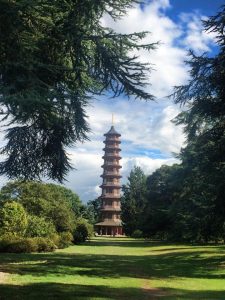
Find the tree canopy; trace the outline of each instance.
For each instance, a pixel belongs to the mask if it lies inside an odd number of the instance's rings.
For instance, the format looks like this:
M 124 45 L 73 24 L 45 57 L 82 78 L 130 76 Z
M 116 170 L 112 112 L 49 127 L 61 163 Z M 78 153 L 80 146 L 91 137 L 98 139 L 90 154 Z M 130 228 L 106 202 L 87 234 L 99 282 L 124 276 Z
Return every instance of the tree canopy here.
M 199 207 L 198 219 L 205 220 L 205 225 L 200 227 L 208 227 L 210 222 L 214 228 L 213 233 L 221 236 L 225 222 L 225 204 L 224 200 L 225 184 L 225 102 L 225 88 L 224 84 L 225 80 L 225 47 L 225 35 L 224 31 L 225 21 L 225 6 L 223 6 L 216 16 L 214 16 L 203 22 L 204 27 L 207 32 L 213 32 L 216 37 L 216 54 L 210 57 L 207 53 L 200 56 L 190 53 L 190 58 L 187 62 L 190 67 L 190 81 L 186 85 L 175 88 L 174 96 L 175 102 L 182 105 L 186 104 L 189 108 L 176 118 L 176 124 L 184 124 L 187 137 L 187 146 L 181 150 L 180 156 L 183 165 L 187 172 L 187 180 L 190 186 L 187 195 L 194 205 Z
M 138 222 L 132 230 L 138 229 L 142 230 L 144 235 L 150 237 L 164 238 L 179 241 L 204 242 L 225 240 L 225 155 L 225 40 L 225 6 L 223 6 L 218 14 L 203 22 L 206 32 L 214 32 L 216 36 L 215 50 L 212 56 L 206 53 L 199 56 L 191 52 L 187 63 L 190 68 L 190 79 L 187 84 L 175 88 L 174 101 L 185 107 L 184 111 L 177 116 L 174 123 L 183 125 L 187 138 L 187 142 L 178 156 L 181 161 L 180 165 L 163 166 L 147 177 L 147 192 L 142 217 L 142 222 Z
M 29 215 L 39 217 L 43 217 L 47 220 L 51 221 L 54 225 L 57 231 L 58 232 L 73 231 L 77 219 L 81 217 L 80 210 L 82 205 L 80 199 L 76 194 L 64 187 L 52 184 L 44 184 L 40 182 L 30 181 L 16 181 L 7 183 L 1 190 L 0 197 L 0 206 L 5 203 L 15 201 L 23 205 Z M 43 220 L 38 220 L 39 224 Z
M 127 235 L 131 235 L 136 229 L 140 229 L 144 213 L 145 206 L 146 202 L 146 177 L 143 171 L 140 167 L 134 167 L 131 171 L 128 179 L 128 183 L 122 187 L 123 192 L 123 196 L 121 200 L 121 206 L 122 212 L 121 217 L 123 224 L 124 230 Z
M 103 16 L 108 14 L 115 20 L 123 16 L 130 7 L 140 1 L 130 0 L 99 1 L 93 0 L 76 0 L 54 1 L 44 0 L 32 1 L 28 0 L 12 1 L 0 1 L 0 100 L 2 120 L 7 123 L 6 136 L 7 143 L 0 152 L 7 158 L 0 163 L 0 174 L 6 175 L 11 179 L 38 179 L 43 176 L 62 182 L 71 166 L 66 148 L 77 142 L 86 140 L 89 127 L 87 123 L 85 109 L 91 97 L 109 91 L 115 97 L 121 94 L 143 99 L 153 99 L 152 95 L 144 91 L 150 69 L 147 64 L 139 62 L 137 56 L 130 54 L 134 50 L 144 49 L 149 50 L 154 48 L 154 44 L 141 44 L 140 41 L 146 36 L 146 32 L 127 34 L 121 34 L 103 26 L 101 21 Z

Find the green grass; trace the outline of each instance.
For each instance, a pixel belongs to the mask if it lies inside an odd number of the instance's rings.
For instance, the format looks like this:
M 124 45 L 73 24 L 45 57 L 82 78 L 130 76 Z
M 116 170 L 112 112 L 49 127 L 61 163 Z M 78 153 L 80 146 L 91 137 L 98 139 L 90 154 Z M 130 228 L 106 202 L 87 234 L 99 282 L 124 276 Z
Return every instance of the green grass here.
M 0 254 L 0 272 L 7 273 L 2 279 L 0 274 L 0 300 L 34 300 L 61 299 L 65 300 L 76 299 L 127 299 L 131 300 L 158 299 L 225 299 L 225 246 L 203 246 L 177 245 L 154 243 L 124 239 L 97 238 L 83 245 L 75 246 L 52 253 L 40 254 Z

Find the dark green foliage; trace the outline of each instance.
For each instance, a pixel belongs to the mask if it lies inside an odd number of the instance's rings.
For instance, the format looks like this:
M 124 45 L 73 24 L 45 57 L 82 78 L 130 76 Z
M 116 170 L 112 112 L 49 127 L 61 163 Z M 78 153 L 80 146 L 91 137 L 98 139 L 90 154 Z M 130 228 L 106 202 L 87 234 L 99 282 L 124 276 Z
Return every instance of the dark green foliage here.
M 40 216 L 54 225 L 57 232 L 63 232 L 68 231 L 72 232 L 74 228 L 76 219 L 80 213 L 81 202 L 76 194 L 69 190 L 63 187 L 52 184 L 45 184 L 40 182 L 32 181 L 15 181 L 7 184 L 2 188 L 0 196 L 0 202 L 4 202 L 6 198 L 18 202 L 22 204 L 26 210 L 28 214 L 38 217 Z M 50 225 L 49 229 L 52 228 Z
M 73 233 L 74 244 L 75 243 L 80 243 L 84 242 L 88 239 L 93 235 L 93 226 L 86 221 L 81 219 L 76 225 L 76 227 Z
M 59 238 L 58 245 L 57 243 L 58 248 L 65 248 L 71 245 L 72 245 L 73 239 L 73 235 L 69 232 L 62 232 L 59 234 Z
M 205 54 L 197 56 L 191 51 L 188 62 L 190 69 L 190 80 L 186 85 L 175 88 L 174 98 L 175 102 L 185 106 L 185 111 L 179 114 L 173 122 L 183 125 L 187 136 L 187 144 L 181 151 L 179 155 L 182 164 L 171 166 L 163 166 L 147 178 L 147 187 L 148 191 L 142 216 L 142 222 L 137 222 L 135 206 L 129 205 L 133 208 L 128 219 L 136 229 L 141 229 L 146 236 L 155 238 L 194 242 L 224 241 L 225 233 L 225 203 L 224 199 L 225 187 L 225 87 L 225 50 L 224 46 L 225 42 L 224 28 L 225 22 L 225 5 L 221 10 L 216 16 L 204 21 L 205 30 L 214 32 L 217 36 L 217 43 L 218 51 L 212 58 Z M 128 197 L 130 202 L 135 202 L 132 197 Z
M 40 252 L 51 252 L 55 250 L 56 248 L 56 246 L 51 239 L 47 238 L 40 237 L 36 237 L 32 239 L 35 241 L 35 242 L 37 246 L 37 251 Z
M 182 167 L 178 165 L 168 166 L 164 165 L 155 171 L 152 175 L 148 176 L 147 181 L 147 191 L 148 189 L 147 198 L 148 199 L 143 219 L 143 224 L 142 229 L 146 237 L 147 236 L 163 239 L 167 238 L 169 230 L 171 230 L 173 219 L 170 212 L 171 210 L 171 206 L 174 202 L 174 198 L 178 196 L 176 194 L 179 188 L 180 184 L 180 179 L 183 175 Z
M 9 237 L 7 237 L 0 239 L 0 252 L 11 253 L 21 253 L 42 252 L 50 252 L 54 251 L 56 247 L 55 246 L 54 244 L 50 239 L 46 238 L 38 238 L 40 237 L 32 238 L 21 238 L 13 236 Z
M 141 238 L 143 238 L 143 232 L 141 230 L 137 229 L 131 234 L 131 237 L 136 239 Z
M 128 183 L 122 187 L 123 192 L 123 196 L 121 199 L 121 206 L 122 210 L 121 217 L 123 224 L 124 231 L 127 235 L 131 235 L 136 229 L 140 229 L 142 222 L 145 207 L 146 203 L 146 191 L 147 193 L 146 184 L 146 177 L 140 167 L 135 167 L 131 171 L 128 179 Z
M 87 137 L 88 128 L 85 111 L 90 95 L 102 94 L 105 90 L 111 91 L 113 96 L 125 95 L 145 99 L 153 99 L 152 95 L 144 91 L 149 71 L 149 66 L 138 61 L 137 56 L 131 56 L 132 50 L 144 49 L 149 50 L 154 48 L 154 44 L 146 45 L 141 45 L 140 41 L 147 35 L 143 32 L 125 35 L 115 33 L 112 29 L 103 27 L 101 21 L 104 14 L 108 14 L 115 19 L 124 15 L 127 9 L 139 1 L 126 0 L 108 1 L 85 0 L 81 1 L 35 1 L 22 0 L 18 1 L 1 1 L 0 6 L 0 100 L 3 118 L 11 126 L 7 129 L 6 136 L 8 142 L 1 152 L 7 159 L 0 164 L 0 174 L 5 174 L 11 179 L 19 178 L 28 180 L 37 179 L 44 176 L 61 182 L 71 167 L 65 148 L 72 145 L 78 141 L 84 141 Z
M 36 243 L 33 239 L 27 238 L 16 238 L 11 237 L 10 239 L 1 239 L 0 242 L 0 252 L 17 253 L 26 253 L 37 252 L 38 248 Z
M 93 226 L 89 224 L 86 220 L 81 219 L 82 207 L 79 197 L 71 191 L 61 186 L 32 181 L 16 181 L 6 184 L 2 189 L 0 195 L 0 223 L 1 227 L 0 234 L 0 248 L 2 252 L 35 252 L 52 251 L 56 248 L 65 248 L 72 244 L 74 238 L 72 234 L 76 228 L 76 233 L 79 241 L 84 241 L 93 234 Z
M 0 207 L 0 236 L 6 234 L 10 234 L 16 236 L 22 236 L 25 234 L 27 227 L 28 224 L 27 219 L 27 215 L 25 210 L 22 204 L 21 204 L 14 201 L 10 202 L 6 202 L 1 206 Z
M 97 199 L 86 202 L 88 203 L 83 207 L 82 212 L 82 217 L 87 220 L 88 220 L 89 223 L 94 225 L 95 224 L 100 221 L 100 214 L 101 200 L 102 199 L 98 198 Z
M 224 49 L 225 38 L 224 34 L 225 6 L 223 6 L 220 12 L 214 17 L 209 18 L 204 24 L 205 30 L 209 32 L 215 32 L 218 50 L 216 56 L 210 57 L 206 54 L 200 56 L 190 53 L 190 58 L 187 63 L 189 64 L 191 77 L 188 85 L 175 88 L 174 98 L 177 103 L 188 105 L 188 110 L 180 114 L 175 121 L 178 124 L 184 124 L 187 135 L 187 146 L 181 151 L 180 156 L 186 174 L 181 200 L 186 208 L 179 215 L 180 222 L 185 224 L 185 235 L 190 239 L 206 241 L 210 239 L 218 240 L 224 237 L 223 228 L 225 220 L 225 203 L 224 199 L 225 185 L 225 121 L 225 90 L 224 86 L 225 78 L 225 47 Z
M 56 229 L 52 222 L 53 221 L 47 221 L 44 217 L 40 217 L 33 215 L 29 215 L 28 218 L 28 224 L 26 232 L 26 236 L 29 237 L 48 237 L 55 233 L 56 233 Z

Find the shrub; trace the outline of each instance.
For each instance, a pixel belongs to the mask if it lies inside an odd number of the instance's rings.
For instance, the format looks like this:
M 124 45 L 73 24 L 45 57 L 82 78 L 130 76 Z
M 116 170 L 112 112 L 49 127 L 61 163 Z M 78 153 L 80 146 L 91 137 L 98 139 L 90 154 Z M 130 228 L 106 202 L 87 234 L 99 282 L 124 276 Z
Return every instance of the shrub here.
M 53 242 L 56 247 L 57 248 L 61 248 L 59 247 L 60 241 L 60 237 L 58 233 L 53 233 L 55 234 L 51 234 L 49 237 L 49 239 Z
M 8 252 L 8 249 L 13 242 L 14 244 L 14 242 L 19 240 L 20 239 L 14 236 L 10 237 L 5 237 L 5 236 L 1 238 L 0 241 L 0 252 Z
M 75 243 L 79 243 L 84 242 L 93 235 L 93 226 L 85 221 L 86 220 L 80 220 L 77 224 L 75 229 L 73 233 L 73 238 Z
M 41 252 L 50 252 L 54 251 L 56 247 L 52 241 L 46 238 L 21 238 L 13 236 L 14 237 L 8 238 L 4 238 L 0 240 L 0 252 L 11 253 L 22 253 Z
M 131 236 L 133 238 L 137 238 L 135 239 L 139 238 L 142 238 L 143 236 L 143 232 L 140 230 L 138 229 L 134 231 Z
M 51 221 L 54 225 L 57 232 L 64 232 L 68 231 L 73 232 L 75 222 L 75 218 L 80 215 L 81 202 L 78 196 L 70 190 L 58 185 L 42 183 L 38 181 L 14 181 L 6 184 L 1 190 L 0 199 L 0 203 L 5 202 L 7 198 L 11 201 L 13 201 L 21 203 L 28 214 L 34 216 L 40 216 L 44 218 Z M 40 234 L 30 234 L 30 236 L 40 236 Z M 41 234 L 42 237 L 46 235 Z
M 23 236 L 27 228 L 27 217 L 26 212 L 22 204 L 12 201 L 13 202 L 8 202 L 4 203 L 4 204 L 0 210 L 0 235 L 3 235 L 7 233 L 11 234 L 15 236 Z
M 10 244 L 10 247 L 8 248 L 9 252 L 16 253 L 26 253 L 37 252 L 38 248 L 35 242 L 32 238 L 23 238 L 19 240 L 14 242 L 15 243 Z
M 55 233 L 56 233 L 55 227 L 52 222 L 48 221 L 43 217 L 39 217 L 34 215 L 29 215 L 28 218 L 28 224 L 26 232 L 26 236 L 29 237 L 49 237 Z
M 34 240 L 30 238 L 22 238 L 15 237 L 11 238 L 5 238 L 0 240 L 0 252 L 17 253 L 28 253 L 35 252 L 39 249 L 38 248 Z
M 38 237 L 32 239 L 36 241 L 35 242 L 37 246 L 37 251 L 40 252 L 51 252 L 55 250 L 56 248 L 56 246 L 53 242 L 53 241 L 48 238 Z
M 71 245 L 73 240 L 73 235 L 69 232 L 64 232 L 57 234 L 53 234 L 49 237 L 53 243 L 54 243 L 57 248 L 62 249 L 67 247 Z
M 88 234 L 88 239 L 90 239 L 94 234 L 94 228 L 92 224 L 88 223 L 87 222 Z
M 73 235 L 69 232 L 63 232 L 59 234 L 59 242 L 58 247 L 61 248 L 65 248 L 71 245 L 73 240 Z

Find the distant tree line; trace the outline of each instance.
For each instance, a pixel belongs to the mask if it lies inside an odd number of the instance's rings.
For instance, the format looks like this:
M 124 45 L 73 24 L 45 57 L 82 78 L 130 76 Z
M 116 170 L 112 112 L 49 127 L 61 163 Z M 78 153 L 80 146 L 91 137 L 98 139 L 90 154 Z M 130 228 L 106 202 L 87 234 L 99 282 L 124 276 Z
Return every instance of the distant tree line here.
M 206 54 L 199 56 L 190 51 L 189 55 L 190 79 L 187 85 L 176 87 L 173 96 L 175 102 L 186 107 L 184 111 L 177 116 L 174 122 L 183 125 L 187 138 L 187 143 L 178 156 L 182 163 L 171 166 L 162 166 L 151 175 L 146 177 L 141 169 L 137 167 L 132 170 L 127 184 L 123 187 L 124 195 L 122 199 L 122 218 L 126 233 L 130 235 L 137 229 L 142 231 L 144 236 L 161 238 L 179 241 L 192 241 L 201 242 L 225 240 L 225 31 L 225 5 L 218 14 L 203 22 L 206 31 L 215 33 L 216 38 L 215 49 L 213 58 Z

